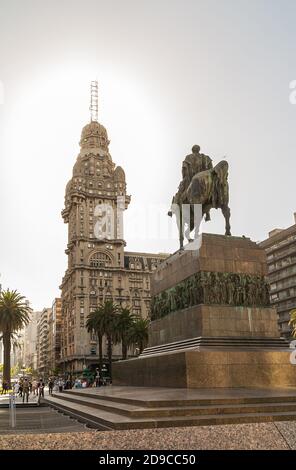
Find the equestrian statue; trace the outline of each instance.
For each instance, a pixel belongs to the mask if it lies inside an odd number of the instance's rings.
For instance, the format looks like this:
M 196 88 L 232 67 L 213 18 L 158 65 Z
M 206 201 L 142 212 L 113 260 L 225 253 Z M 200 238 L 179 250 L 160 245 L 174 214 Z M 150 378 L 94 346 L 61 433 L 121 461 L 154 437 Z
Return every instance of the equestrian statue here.
M 193 241 L 190 237 L 190 234 L 194 229 L 197 234 L 201 220 L 197 220 L 195 213 L 195 205 L 199 205 L 201 209 L 201 217 L 205 216 L 205 221 L 210 221 L 210 211 L 212 208 L 221 209 L 225 219 L 225 235 L 231 236 L 230 227 L 229 189 L 228 182 L 228 161 L 222 160 L 214 168 L 210 157 L 201 153 L 198 145 L 192 146 L 192 154 L 187 155 L 182 165 L 182 179 L 177 192 L 173 198 L 172 202 L 171 209 L 168 213 L 169 216 L 176 215 L 177 222 L 179 233 L 180 249 L 183 249 L 184 237 L 184 233 L 189 243 Z M 184 214 L 184 207 L 188 208 L 189 215 L 186 220 Z M 187 223 L 187 229 L 184 228 Z

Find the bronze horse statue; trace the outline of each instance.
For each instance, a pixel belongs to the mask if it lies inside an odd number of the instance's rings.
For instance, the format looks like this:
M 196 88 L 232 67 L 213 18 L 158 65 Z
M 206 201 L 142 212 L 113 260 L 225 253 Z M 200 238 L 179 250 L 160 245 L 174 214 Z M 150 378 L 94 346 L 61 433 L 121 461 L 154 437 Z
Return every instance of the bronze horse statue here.
M 194 175 L 189 183 L 184 178 L 179 187 L 179 189 L 173 199 L 171 209 L 167 215 L 176 215 L 179 233 L 180 247 L 182 250 L 184 239 L 184 231 L 188 242 L 194 241 L 190 237 L 190 233 L 195 229 L 198 231 L 201 220 L 197 221 L 194 212 L 194 204 L 202 205 L 201 216 L 205 216 L 206 221 L 210 220 L 210 210 L 213 208 L 217 209 L 220 208 L 225 219 L 225 235 L 231 236 L 229 198 L 228 171 L 228 165 L 227 161 L 223 160 L 213 168 L 198 173 Z M 185 227 L 186 221 L 184 216 L 182 206 L 189 205 L 189 216 L 186 230 Z

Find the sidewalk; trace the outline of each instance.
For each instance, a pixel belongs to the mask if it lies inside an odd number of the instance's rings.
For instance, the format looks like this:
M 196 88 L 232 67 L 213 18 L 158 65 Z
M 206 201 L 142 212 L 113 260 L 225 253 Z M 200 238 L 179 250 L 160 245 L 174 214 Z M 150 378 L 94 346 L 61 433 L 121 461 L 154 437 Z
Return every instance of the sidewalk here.
M 3 404 L 9 404 L 9 398 L 10 394 L 5 394 L 1 395 L 0 393 L 0 405 Z M 36 404 L 38 399 L 38 397 L 37 395 L 33 395 L 33 393 L 32 392 L 29 396 L 28 403 Z M 17 396 L 15 400 L 15 403 L 17 404 L 21 404 L 23 403 L 23 399 L 24 398 Z M 25 398 L 24 404 L 25 403 L 27 403 Z

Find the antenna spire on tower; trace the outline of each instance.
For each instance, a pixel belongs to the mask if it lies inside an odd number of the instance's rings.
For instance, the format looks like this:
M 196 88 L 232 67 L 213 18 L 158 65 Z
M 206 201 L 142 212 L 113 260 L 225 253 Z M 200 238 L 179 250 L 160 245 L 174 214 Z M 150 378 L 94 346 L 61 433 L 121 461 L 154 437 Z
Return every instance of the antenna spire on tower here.
M 92 81 L 91 82 L 91 86 L 90 84 L 91 91 L 90 109 L 89 107 L 90 112 L 91 122 L 96 121 L 94 122 L 98 122 L 98 81 L 96 80 Z

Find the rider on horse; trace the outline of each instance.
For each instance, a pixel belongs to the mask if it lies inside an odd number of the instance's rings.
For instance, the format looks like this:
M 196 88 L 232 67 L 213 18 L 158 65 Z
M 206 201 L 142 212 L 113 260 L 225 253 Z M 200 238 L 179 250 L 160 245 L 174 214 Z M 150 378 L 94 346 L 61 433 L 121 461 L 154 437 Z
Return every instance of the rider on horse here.
M 174 197 L 173 202 L 180 205 L 188 203 L 186 199 L 186 192 L 194 176 L 199 173 L 213 168 L 212 159 L 208 156 L 200 153 L 200 146 L 195 144 L 192 148 L 192 154 L 187 155 L 184 160 L 182 166 L 182 175 L 183 179 L 180 184 L 177 193 Z M 208 211 L 206 214 L 206 220 L 210 220 L 210 215 Z

